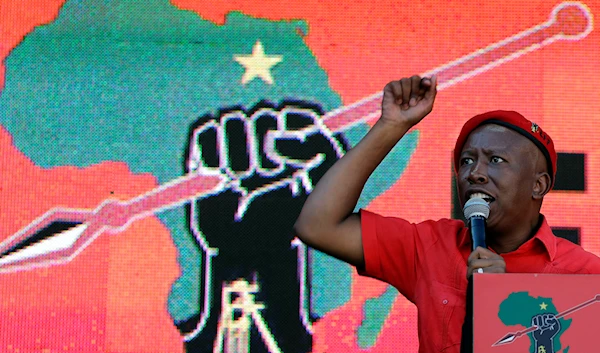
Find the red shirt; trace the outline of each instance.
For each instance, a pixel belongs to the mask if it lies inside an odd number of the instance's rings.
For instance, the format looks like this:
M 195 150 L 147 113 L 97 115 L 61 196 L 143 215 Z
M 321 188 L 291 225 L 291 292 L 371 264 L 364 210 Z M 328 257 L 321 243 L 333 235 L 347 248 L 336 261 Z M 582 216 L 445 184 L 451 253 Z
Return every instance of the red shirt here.
M 462 325 L 465 317 L 467 278 L 466 279 L 467 259 L 471 252 L 471 244 L 470 233 L 462 221 L 445 219 L 414 224 L 400 218 L 384 217 L 361 209 L 362 238 L 365 260 L 365 269 L 358 270 L 361 274 L 376 278 L 393 285 L 402 294 L 418 307 L 419 353 L 446 352 L 459 352 L 460 348 Z M 534 237 L 513 252 L 501 254 L 506 263 L 506 272 L 511 273 L 561 273 L 600 274 L 600 258 L 584 250 L 579 246 L 561 238 L 555 237 L 544 218 L 542 224 Z

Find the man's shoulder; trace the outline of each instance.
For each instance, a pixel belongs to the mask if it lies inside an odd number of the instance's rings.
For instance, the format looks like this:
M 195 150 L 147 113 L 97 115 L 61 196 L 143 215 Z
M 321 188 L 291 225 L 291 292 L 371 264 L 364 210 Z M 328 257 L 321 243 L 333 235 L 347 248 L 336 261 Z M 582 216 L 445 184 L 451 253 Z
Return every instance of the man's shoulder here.
M 442 248 L 454 248 L 462 244 L 467 241 L 466 237 L 467 229 L 464 222 L 460 220 L 443 218 L 436 220 L 426 220 L 416 224 L 416 227 L 421 235 L 427 237 L 428 234 L 432 240 L 432 244 L 436 243 L 442 246 Z
M 568 240 L 558 237 L 556 238 L 557 250 L 555 260 L 554 262 L 556 266 L 562 267 L 571 271 L 574 273 L 587 273 L 600 274 L 600 257 L 592 253 L 587 251 L 579 245 L 575 244 Z
M 444 218 L 440 218 L 442 219 L 432 220 L 426 220 L 420 223 L 429 223 L 434 225 L 443 226 L 448 226 L 460 228 L 464 228 L 465 226 L 464 222 L 460 220 L 454 219 Z
M 432 219 L 428 219 L 419 221 L 409 220 L 404 218 L 393 216 L 385 216 L 365 210 L 361 210 L 361 215 L 369 217 L 373 217 L 381 221 L 392 222 L 406 223 L 411 224 L 421 230 L 440 231 L 447 233 L 453 230 L 459 231 L 465 228 L 464 222 L 460 220 L 445 218 L 438 219 L 436 220 Z
M 415 224 L 418 226 L 432 228 L 436 229 L 445 233 L 453 230 L 457 231 L 461 231 L 466 228 L 466 227 L 463 221 L 454 219 L 443 218 L 436 220 L 426 220 Z
M 599 261 L 600 261 L 600 257 L 599 257 L 592 253 L 587 251 L 581 246 L 561 237 L 556 237 L 557 251 L 557 256 L 572 257 L 576 257 L 581 256 Z
M 464 237 L 466 228 L 464 222 L 460 220 L 445 218 L 435 220 L 431 219 L 415 221 L 393 216 L 385 216 L 365 210 L 361 210 L 361 216 L 368 224 L 372 225 L 376 224 L 378 228 L 393 232 L 401 229 L 405 231 L 411 231 L 420 238 L 425 239 L 432 239 L 429 241 L 436 241 L 439 239 L 448 242 L 455 243 Z

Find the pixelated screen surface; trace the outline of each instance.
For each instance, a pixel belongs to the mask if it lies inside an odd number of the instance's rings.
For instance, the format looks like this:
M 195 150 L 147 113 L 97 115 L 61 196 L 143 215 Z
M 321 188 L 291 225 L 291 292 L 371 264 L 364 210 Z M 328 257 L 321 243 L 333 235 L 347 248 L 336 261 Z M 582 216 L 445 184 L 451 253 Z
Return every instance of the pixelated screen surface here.
M 552 227 L 576 230 L 574 238 L 587 250 L 600 256 L 600 230 L 596 210 L 600 204 L 600 144 L 597 138 L 600 36 L 592 21 L 600 12 L 600 2 L 520 1 L 310 1 L 87 0 L 0 0 L 0 269 L 0 346 L 3 352 L 415 352 L 418 348 L 416 308 L 389 285 L 357 274 L 356 269 L 301 244 L 291 230 L 306 197 L 327 169 L 364 136 L 378 116 L 382 89 L 388 81 L 416 74 L 439 75 L 439 91 L 433 112 L 401 140 L 368 181 L 357 207 L 415 222 L 451 217 L 456 206 L 453 198 L 452 147 L 463 123 L 475 114 L 494 109 L 515 110 L 539 124 L 553 138 L 558 152 L 563 155 L 560 187 L 546 196 L 542 210 Z

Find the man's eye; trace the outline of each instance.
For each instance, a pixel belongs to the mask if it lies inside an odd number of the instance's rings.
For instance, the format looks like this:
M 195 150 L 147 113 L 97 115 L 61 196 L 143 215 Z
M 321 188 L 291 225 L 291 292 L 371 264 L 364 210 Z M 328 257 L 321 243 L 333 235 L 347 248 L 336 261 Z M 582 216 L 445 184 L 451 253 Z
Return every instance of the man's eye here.
M 460 163 L 461 167 L 463 165 L 468 165 L 473 163 L 473 159 L 471 158 L 462 158 Z
M 500 163 L 504 161 L 504 159 L 500 157 L 495 156 L 491 158 L 491 162 L 494 163 Z

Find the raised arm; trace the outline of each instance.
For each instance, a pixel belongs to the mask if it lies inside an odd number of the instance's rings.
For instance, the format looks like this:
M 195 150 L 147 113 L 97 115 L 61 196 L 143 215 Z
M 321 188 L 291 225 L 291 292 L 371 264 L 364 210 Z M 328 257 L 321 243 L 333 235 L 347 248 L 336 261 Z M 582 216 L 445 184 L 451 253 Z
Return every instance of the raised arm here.
M 364 256 L 362 242 L 360 216 L 353 212 L 363 188 L 369 177 L 384 158 L 409 129 L 431 112 L 436 94 L 436 77 L 428 78 L 414 76 L 388 83 L 384 89 L 382 104 L 382 114 L 379 120 L 359 143 L 331 167 L 316 186 L 306 201 L 295 226 L 296 235 L 307 245 L 358 267 L 364 267 Z

